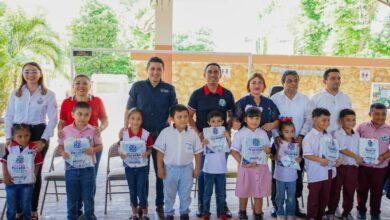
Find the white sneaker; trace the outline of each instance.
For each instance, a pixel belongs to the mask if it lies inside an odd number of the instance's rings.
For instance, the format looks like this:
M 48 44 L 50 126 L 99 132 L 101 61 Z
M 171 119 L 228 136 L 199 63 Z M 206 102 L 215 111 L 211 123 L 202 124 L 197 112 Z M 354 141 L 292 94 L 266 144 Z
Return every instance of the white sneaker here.
M 335 215 L 331 214 L 327 214 L 326 217 L 327 220 L 335 220 Z
M 341 213 L 339 208 L 337 206 L 336 212 L 335 210 L 335 215 L 334 216 L 338 218 L 342 218 L 342 213 Z

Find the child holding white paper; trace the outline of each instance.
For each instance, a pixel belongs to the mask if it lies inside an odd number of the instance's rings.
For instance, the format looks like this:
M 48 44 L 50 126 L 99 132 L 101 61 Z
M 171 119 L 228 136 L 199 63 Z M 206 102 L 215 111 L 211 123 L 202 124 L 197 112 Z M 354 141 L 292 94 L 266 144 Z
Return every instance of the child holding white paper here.
M 23 219 L 31 219 L 31 203 L 33 191 L 33 187 L 39 167 L 43 162 L 43 159 L 41 153 L 34 150 L 34 143 L 30 142 L 31 133 L 28 125 L 24 124 L 14 124 L 12 128 L 12 142 L 6 149 L 5 156 L 1 159 L 4 179 L 6 194 L 7 212 L 6 210 L 7 219 L 15 219 L 18 206 L 20 203 L 23 213 Z M 14 169 L 16 167 L 23 167 L 22 170 L 18 170 L 15 174 Z M 22 173 L 24 175 L 18 175 Z
M 204 192 L 203 201 L 203 218 L 206 220 L 210 219 L 210 204 L 211 198 L 213 191 L 213 186 L 215 185 L 216 200 L 217 206 L 217 217 L 221 219 L 227 219 L 226 214 L 225 216 L 224 206 L 226 202 L 226 178 L 227 166 L 226 151 L 214 152 L 213 149 L 209 149 L 210 141 L 206 131 L 204 130 L 212 128 L 217 130 L 214 131 L 218 131 L 217 129 L 222 127 L 224 123 L 223 114 L 218 111 L 211 111 L 207 116 L 208 123 L 210 127 L 203 129 L 204 138 L 202 143 L 205 148 L 204 152 L 205 158 L 203 167 L 205 188 Z M 231 144 L 229 132 L 225 130 L 223 134 L 225 142 L 228 152 Z
M 130 219 L 135 220 L 140 219 L 145 220 L 149 220 L 147 205 L 147 189 L 148 177 L 149 171 L 147 163 L 136 164 L 134 163 L 129 163 L 125 160 L 127 156 L 122 147 L 126 142 L 130 144 L 133 143 L 134 144 L 141 142 L 144 148 L 145 148 L 143 152 L 142 157 L 147 160 L 151 153 L 153 145 L 153 141 L 152 137 L 149 132 L 141 127 L 143 120 L 142 111 L 137 108 L 133 108 L 129 110 L 128 116 L 129 128 L 121 132 L 121 140 L 116 145 L 121 148 L 119 150 L 122 159 L 124 160 L 125 172 L 128 185 L 130 193 L 130 198 L 132 211 L 132 215 Z
M 246 212 L 248 198 L 253 197 L 254 199 L 254 210 L 255 220 L 263 219 L 262 204 L 262 199 L 271 195 L 271 175 L 267 163 L 261 164 L 252 163 L 246 164 L 242 164 L 244 153 L 246 147 L 261 147 L 265 154 L 270 154 L 270 142 L 267 133 L 259 127 L 261 120 L 261 111 L 255 107 L 250 107 L 245 110 L 244 117 L 245 126 L 237 132 L 233 141 L 231 153 L 239 165 L 237 175 L 236 191 L 235 193 L 238 198 L 239 196 L 239 219 L 248 219 Z M 252 140 L 254 142 L 252 146 L 247 146 L 248 140 Z M 264 146 L 260 146 L 259 142 L 263 142 Z
M 286 117 L 282 117 L 280 120 L 279 130 L 280 130 L 281 143 L 277 146 L 273 144 L 272 151 L 275 152 L 276 151 L 275 155 L 276 165 L 273 178 L 274 177 L 276 181 L 276 195 L 275 199 L 277 208 L 276 213 L 278 219 L 285 219 L 285 215 L 289 219 L 294 219 L 295 215 L 296 205 L 296 201 L 295 197 L 296 191 L 296 181 L 298 177 L 297 170 L 302 159 L 299 156 L 300 148 L 295 142 L 294 138 L 295 128 L 291 118 Z M 296 167 L 286 167 L 292 164 L 286 165 L 283 161 L 284 157 L 293 157 L 296 162 Z M 286 203 L 286 208 L 284 208 L 284 203 Z M 287 197 L 285 196 L 287 193 Z
M 79 201 L 80 196 L 84 205 L 84 212 L 83 219 L 96 219 L 94 212 L 94 197 L 96 184 L 95 177 L 95 173 L 96 153 L 102 151 L 103 148 L 100 134 L 96 132 L 96 128 L 88 123 L 91 116 L 91 106 L 86 102 L 79 102 L 73 107 L 72 116 L 74 119 L 74 123 L 63 128 L 63 137 L 58 140 L 59 146 L 58 145 L 59 152 L 65 160 L 65 182 L 67 198 L 67 220 L 74 220 L 78 219 Z M 85 139 L 87 141 L 89 146 L 85 150 L 85 159 L 93 161 L 90 163 L 85 163 L 83 166 L 79 167 L 72 166 L 72 154 L 67 150 L 69 145 L 72 146 L 72 139 L 73 141 L 73 145 L 80 145 L 74 148 L 84 148 Z M 82 157 L 79 154 L 78 157 Z
M 366 205 L 368 197 L 368 192 L 370 192 L 370 208 L 371 220 L 380 219 L 381 207 L 381 200 L 383 188 L 386 177 L 390 154 L 390 126 L 386 124 L 387 108 L 384 104 L 379 103 L 375 103 L 370 106 L 370 110 L 369 114 L 371 118 L 371 121 L 363 123 L 359 126 L 357 130 L 361 138 L 376 139 L 379 145 L 379 157 L 377 158 L 378 164 L 367 164 L 363 163 L 359 168 L 358 175 L 357 198 L 358 204 L 357 208 L 359 219 L 365 219 L 367 210 Z

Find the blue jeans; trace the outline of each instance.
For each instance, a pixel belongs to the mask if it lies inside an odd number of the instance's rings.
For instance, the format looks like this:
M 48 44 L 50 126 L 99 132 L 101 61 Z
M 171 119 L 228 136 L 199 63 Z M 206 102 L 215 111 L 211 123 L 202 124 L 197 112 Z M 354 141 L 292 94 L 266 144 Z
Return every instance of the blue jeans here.
M 131 168 L 127 166 L 125 168 L 126 179 L 127 179 L 130 195 L 131 206 L 133 207 L 137 207 L 139 206 L 143 209 L 147 209 L 147 190 L 146 186 L 148 181 L 148 176 L 149 170 L 148 166 L 135 168 Z
M 164 211 L 165 215 L 169 216 L 174 215 L 175 210 L 173 209 L 177 193 L 178 194 L 180 203 L 179 209 L 180 215 L 187 214 L 190 212 L 189 208 L 191 201 L 191 192 L 193 184 L 193 164 L 192 164 L 181 166 L 165 165 L 165 169 L 166 175 L 164 181 Z
M 76 169 L 70 169 L 65 171 L 65 179 L 67 199 L 67 220 L 77 220 L 78 218 L 79 203 L 78 203 L 80 196 L 84 205 L 84 212 L 83 219 L 85 220 L 96 219 L 94 212 L 94 194 L 96 186 L 95 175 L 95 167 L 88 167 L 90 168 Z
M 279 216 L 283 216 L 287 215 L 288 216 L 295 216 L 296 201 L 295 197 L 296 189 L 296 181 L 290 182 L 284 182 L 276 180 L 276 195 L 275 199 L 277 208 L 277 210 L 276 214 Z M 284 209 L 284 203 L 286 200 L 286 209 Z M 287 192 L 287 200 L 285 195 Z
M 6 185 L 5 189 L 6 191 L 6 199 L 7 209 L 6 213 L 7 217 L 8 220 L 14 220 L 16 215 L 18 206 L 20 205 L 22 209 L 23 217 L 23 219 L 31 219 L 31 205 L 33 190 L 33 184 L 9 184 L 11 185 Z
M 203 215 L 210 215 L 210 203 L 213 191 L 213 187 L 215 183 L 215 187 L 216 198 L 217 208 L 217 215 L 219 216 L 225 213 L 224 207 L 226 199 L 226 188 L 225 190 L 226 182 L 226 175 L 224 174 L 214 174 L 204 173 L 204 182 L 205 186 L 203 198 Z
M 199 175 L 197 180 L 198 186 L 198 206 L 203 206 L 203 199 L 205 187 L 204 178 L 203 166 L 204 166 L 205 155 L 203 154 L 202 153 L 200 169 Z

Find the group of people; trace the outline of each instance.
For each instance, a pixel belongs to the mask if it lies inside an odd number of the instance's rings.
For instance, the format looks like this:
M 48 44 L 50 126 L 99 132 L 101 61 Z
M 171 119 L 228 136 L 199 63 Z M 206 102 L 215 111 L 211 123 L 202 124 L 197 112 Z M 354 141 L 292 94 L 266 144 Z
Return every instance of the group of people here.
M 324 88 L 310 99 L 298 91 L 300 79 L 296 71 L 288 70 L 281 76 L 282 90 L 268 98 L 263 95 L 267 85 L 262 74 L 256 73 L 249 78 L 246 87 L 249 93 L 235 102 L 232 92 L 220 85 L 221 69 L 217 63 L 209 63 L 204 70 L 205 85 L 192 92 L 187 105 L 178 104 L 174 87 L 161 79 L 164 69 L 164 61 L 158 57 L 151 57 L 146 66 L 148 78 L 134 83 L 131 88 L 124 116 L 124 124 L 113 147 L 118 147 L 122 159 L 130 194 L 131 219 L 149 219 L 148 210 L 150 157 L 152 158 L 156 179 L 155 210 L 161 218 L 174 219 L 175 213 L 174 206 L 177 194 L 180 201 L 179 209 L 180 219 L 189 219 L 193 179 L 197 177 L 198 199 L 197 216 L 206 220 L 211 218 L 210 205 L 213 189 L 216 195 L 216 216 L 221 219 L 232 218 L 226 199 L 226 185 L 227 159 L 230 154 L 238 163 L 235 194 L 239 199 L 238 219 L 248 219 L 247 210 L 248 199 L 253 199 L 253 219 L 263 219 L 262 201 L 264 197 L 271 196 L 273 207 L 272 216 L 281 219 L 305 218 L 319 220 L 323 218 L 334 219 L 342 190 L 343 196 L 341 219 L 350 219 L 356 190 L 358 219 L 366 219 L 368 191 L 370 194 L 370 209 L 371 219 L 380 219 L 382 191 L 389 172 L 390 144 L 390 126 L 386 124 L 387 107 L 379 103 L 372 104 L 369 109 L 370 121 L 362 124 L 356 129 L 356 116 L 348 96 L 340 91 L 341 75 L 339 69 L 327 69 L 323 75 Z M 65 171 L 68 219 L 96 219 L 94 212 L 94 198 L 96 191 L 96 176 L 103 146 L 100 134 L 108 127 L 108 120 L 102 100 L 90 93 L 91 83 L 87 75 L 78 75 L 74 78 L 72 87 L 74 95 L 62 101 L 59 123 L 55 94 L 45 87 L 42 70 L 37 63 L 31 62 L 22 66 L 22 83 L 10 96 L 5 115 L 6 153 L 2 159 L 4 180 L 7 196 L 7 219 L 38 219 L 37 209 L 41 184 L 42 164 L 56 126 L 58 130 L 58 153 L 65 159 Z M 358 150 L 361 137 L 377 140 L 379 155 L 374 163 L 366 163 Z M 120 150 L 123 142 L 142 143 L 142 156 L 148 162 L 135 165 L 128 161 L 128 155 Z M 67 149 L 68 143 L 76 143 L 81 146 L 86 140 L 87 146 L 83 152 L 91 161 L 80 166 L 69 162 L 72 155 Z M 207 132 L 210 128 L 215 132 L 221 132 L 220 140 L 225 140 L 228 151 L 211 151 L 211 140 Z M 336 142 L 339 156 L 335 161 L 321 155 L 324 139 Z M 303 169 L 308 181 L 307 214 L 302 213 L 297 202 L 303 191 Z M 250 155 L 265 160 L 258 163 L 248 159 L 249 149 L 266 156 Z M 296 167 L 286 165 L 284 159 L 286 154 L 294 156 Z M 268 158 L 272 159 L 272 168 L 268 168 Z M 23 171 L 24 176 L 19 173 L 11 170 Z

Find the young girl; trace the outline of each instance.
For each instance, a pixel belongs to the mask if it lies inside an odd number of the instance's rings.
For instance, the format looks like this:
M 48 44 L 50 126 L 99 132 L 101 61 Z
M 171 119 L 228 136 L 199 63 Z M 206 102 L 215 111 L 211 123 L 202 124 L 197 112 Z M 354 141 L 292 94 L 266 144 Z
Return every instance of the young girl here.
M 32 219 L 31 212 L 31 203 L 33 191 L 33 186 L 35 182 L 39 167 L 43 162 L 41 153 L 35 151 L 33 142 L 30 142 L 31 133 L 28 125 L 24 124 L 14 124 L 12 127 L 12 143 L 7 147 L 5 156 L 2 158 L 3 166 L 4 183 L 6 184 L 6 194 L 7 212 L 6 210 L 7 219 L 15 219 L 18 206 L 20 204 L 23 214 L 23 219 Z
M 131 206 L 132 210 L 132 216 L 130 219 L 134 220 L 138 220 L 140 218 L 143 220 L 148 220 L 147 199 L 147 194 L 148 172 L 147 159 L 151 153 L 153 142 L 152 135 L 151 137 L 150 133 L 141 127 L 143 119 L 141 110 L 137 108 L 133 108 L 129 110 L 128 119 L 129 126 L 128 129 L 124 130 L 121 134 L 122 145 L 120 148 L 120 154 L 124 164 L 126 177 L 130 193 Z M 139 163 L 130 158 L 126 153 L 122 147 L 126 145 L 123 143 L 126 143 L 131 147 L 141 143 L 141 146 L 146 148 L 142 156 L 144 162 Z M 121 144 L 119 141 L 117 144 L 118 148 Z
M 243 158 L 242 157 L 245 151 L 250 148 L 262 147 L 262 149 L 266 154 L 270 154 L 270 148 L 269 146 L 270 142 L 266 132 L 259 127 L 261 120 L 261 111 L 255 107 L 250 107 L 245 111 L 244 118 L 245 126 L 236 133 L 232 145 L 232 155 L 240 165 L 239 165 L 237 177 L 236 190 L 235 194 L 239 199 L 239 219 L 248 219 L 246 212 L 248 198 L 253 197 L 254 199 L 254 204 L 255 220 L 259 220 L 263 219 L 262 204 L 262 198 L 271 195 L 271 175 L 267 163 L 258 164 L 251 162 L 244 165 L 242 162 Z
M 228 130 L 230 133 L 231 138 L 233 139 L 233 137 L 241 127 L 242 125 L 239 118 L 236 116 L 232 116 L 229 121 L 228 126 Z
M 278 219 L 285 219 L 286 214 L 288 219 L 294 219 L 295 214 L 296 202 L 295 198 L 297 174 L 296 169 L 299 165 L 301 158 L 299 158 L 299 149 L 298 145 L 294 143 L 294 136 L 295 130 L 294 125 L 291 118 L 284 117 L 280 119 L 281 124 L 279 129 L 280 131 L 281 142 L 277 147 L 274 143 L 272 148 L 276 151 L 275 159 L 276 161 L 276 165 L 273 178 L 274 177 L 276 181 L 276 204 L 277 208 L 276 213 Z M 292 157 L 296 162 L 296 168 L 290 167 L 286 167 L 290 165 L 281 163 L 284 156 Z M 284 207 L 284 203 L 286 200 L 286 210 Z M 285 194 L 287 194 L 287 200 L 285 195 Z

